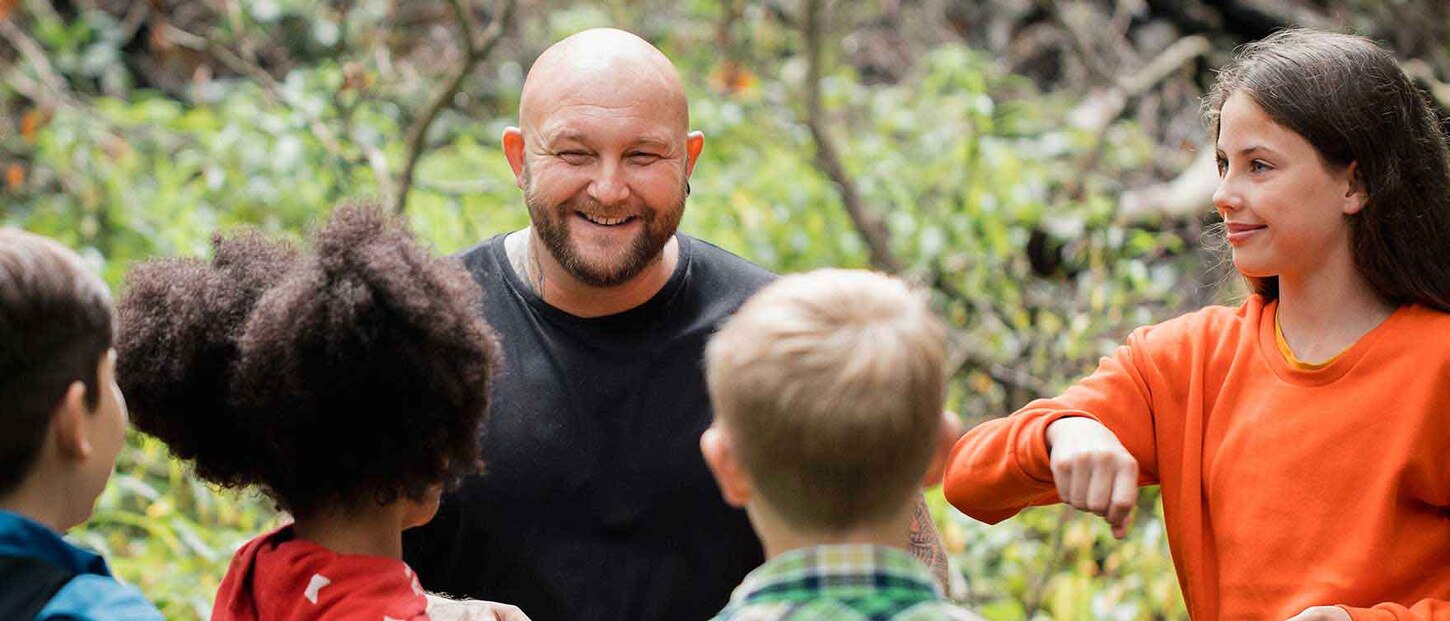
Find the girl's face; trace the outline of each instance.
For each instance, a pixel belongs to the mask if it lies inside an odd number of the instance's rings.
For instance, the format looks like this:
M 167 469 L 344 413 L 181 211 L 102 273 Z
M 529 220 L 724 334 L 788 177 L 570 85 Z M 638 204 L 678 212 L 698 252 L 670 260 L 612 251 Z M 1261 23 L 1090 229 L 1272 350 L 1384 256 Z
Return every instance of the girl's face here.
M 1216 152 L 1221 181 L 1213 196 L 1214 206 L 1225 222 L 1236 268 L 1248 277 L 1276 276 L 1303 277 L 1339 258 L 1350 258 L 1348 216 L 1363 208 L 1365 195 L 1354 182 L 1355 164 L 1340 168 L 1328 164 L 1305 138 L 1272 120 L 1249 95 L 1234 92 L 1221 107 Z

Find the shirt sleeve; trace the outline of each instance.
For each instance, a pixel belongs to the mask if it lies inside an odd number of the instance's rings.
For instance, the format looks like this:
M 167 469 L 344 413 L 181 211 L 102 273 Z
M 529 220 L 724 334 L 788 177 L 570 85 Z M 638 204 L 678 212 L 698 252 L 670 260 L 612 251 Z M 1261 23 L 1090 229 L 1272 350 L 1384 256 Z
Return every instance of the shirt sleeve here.
M 64 620 L 87 621 L 164 621 L 162 615 L 135 587 L 120 582 L 109 576 L 85 574 L 74 578 L 59 590 L 37 616 L 37 621 L 59 621 Z
M 1057 397 L 1033 401 L 1012 415 L 978 425 L 957 442 L 949 458 L 944 490 L 950 503 L 973 518 L 989 523 L 1001 522 L 1029 506 L 1060 502 L 1053 480 L 1045 431 L 1052 422 L 1069 417 L 1086 417 L 1102 423 L 1113 432 L 1140 464 L 1140 485 L 1157 484 L 1157 457 L 1155 449 L 1155 406 L 1152 384 L 1161 380 L 1165 372 L 1154 364 L 1150 347 L 1162 347 L 1161 340 L 1148 338 L 1154 326 L 1134 330 L 1125 345 L 1119 346 L 1112 356 L 1102 358 L 1096 371 Z

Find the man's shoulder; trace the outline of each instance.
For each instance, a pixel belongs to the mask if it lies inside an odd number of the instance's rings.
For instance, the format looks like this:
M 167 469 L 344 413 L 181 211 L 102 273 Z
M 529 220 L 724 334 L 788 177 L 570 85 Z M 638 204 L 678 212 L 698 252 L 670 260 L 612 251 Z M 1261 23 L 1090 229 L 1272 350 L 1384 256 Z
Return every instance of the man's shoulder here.
M 492 263 L 495 256 L 495 247 L 503 243 L 509 233 L 499 233 L 452 255 L 458 259 L 471 271 L 488 263 Z
M 121 582 L 109 576 L 93 574 L 82 574 L 74 578 L 59 590 L 37 616 L 37 621 L 58 620 L 97 621 L 161 621 L 163 618 L 157 609 L 133 586 Z
M 741 302 L 747 297 L 777 278 L 776 274 L 752 262 L 703 239 L 681 234 L 682 238 L 689 244 L 691 256 L 691 278 L 709 289 L 717 289 L 716 294 L 729 295 L 733 294 L 739 297 Z

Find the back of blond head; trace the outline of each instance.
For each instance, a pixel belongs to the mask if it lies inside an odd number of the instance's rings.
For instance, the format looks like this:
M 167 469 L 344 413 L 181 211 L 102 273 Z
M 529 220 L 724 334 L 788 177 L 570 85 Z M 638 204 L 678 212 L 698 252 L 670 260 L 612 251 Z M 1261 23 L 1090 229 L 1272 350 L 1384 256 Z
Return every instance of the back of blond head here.
M 889 519 L 913 499 L 930 460 L 944 402 L 945 330 L 929 309 L 924 296 L 896 278 L 865 271 L 830 269 L 784 277 L 754 295 L 709 343 L 706 354 L 708 387 L 717 412 L 761 498 L 793 526 L 807 531 L 832 532 Z

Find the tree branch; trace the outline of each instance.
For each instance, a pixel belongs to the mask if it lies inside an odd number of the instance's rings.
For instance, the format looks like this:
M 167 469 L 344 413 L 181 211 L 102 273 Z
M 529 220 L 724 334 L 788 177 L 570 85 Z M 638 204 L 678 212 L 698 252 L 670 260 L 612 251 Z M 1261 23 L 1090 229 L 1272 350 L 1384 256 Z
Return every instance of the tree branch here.
M 50 103 L 63 103 L 68 100 L 69 86 L 64 77 L 57 72 L 47 59 L 43 49 L 21 29 L 8 18 L 0 19 L 0 36 L 21 54 L 31 66 L 42 83 L 46 86 L 54 100 Z
M 1411 79 L 1420 82 L 1427 90 L 1434 100 L 1445 113 L 1450 114 L 1450 84 L 1438 80 L 1432 67 L 1425 61 L 1418 59 L 1410 59 L 1401 64 L 1402 68 Z
M 1117 212 L 1117 221 L 1126 224 L 1135 224 L 1159 218 L 1178 219 L 1203 215 L 1212 200 L 1212 195 L 1219 181 L 1214 162 L 1215 156 L 1211 144 L 1200 148 L 1200 153 L 1187 168 L 1171 181 L 1124 192 L 1120 197 Z
M 271 100 L 282 100 L 282 90 L 280 84 L 263 68 L 246 60 L 213 38 L 194 34 L 172 25 L 168 20 L 162 23 L 163 32 L 170 41 L 187 48 L 205 52 L 230 69 L 246 76 L 259 84 Z
M 807 0 L 803 20 L 803 27 L 807 58 L 807 75 L 805 89 L 806 124 L 815 144 L 815 159 L 817 167 L 834 182 L 849 216 L 868 247 L 871 265 L 880 270 L 893 273 L 902 272 L 904 265 L 891 249 L 889 233 L 882 220 L 864 205 L 855 182 L 847 173 L 835 147 L 825 130 L 820 92 L 821 70 L 821 31 L 820 0 Z
M 478 34 L 469 10 L 461 0 L 448 0 L 458 22 L 460 47 L 464 50 L 463 58 L 450 79 L 438 91 L 409 128 L 406 140 L 406 153 L 402 170 L 393 199 L 393 211 L 400 214 L 404 212 L 408 194 L 413 183 L 416 166 L 424 149 L 428 130 L 441 111 L 451 103 L 476 65 L 491 52 L 501 38 L 516 6 L 516 0 L 504 0 L 501 9 L 484 32 Z

